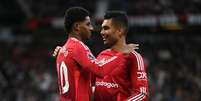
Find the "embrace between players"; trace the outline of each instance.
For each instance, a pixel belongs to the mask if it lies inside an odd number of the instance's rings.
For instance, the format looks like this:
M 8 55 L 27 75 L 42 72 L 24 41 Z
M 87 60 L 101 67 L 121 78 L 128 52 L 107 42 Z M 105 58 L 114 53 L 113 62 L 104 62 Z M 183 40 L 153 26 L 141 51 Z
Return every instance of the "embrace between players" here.
M 94 99 L 92 100 L 97 101 L 148 101 L 148 82 L 147 75 L 142 56 L 133 49 L 137 49 L 137 45 L 133 44 L 126 44 L 126 35 L 128 31 L 128 19 L 126 13 L 121 11 L 110 11 L 106 12 L 102 25 L 102 28 L 100 33 L 103 39 L 104 43 L 109 48 L 103 51 L 97 57 L 94 57 L 90 50 L 84 43 L 84 41 L 90 38 L 93 27 L 91 24 L 89 13 L 86 9 L 79 7 L 73 7 L 68 9 L 65 13 L 64 20 L 64 24 L 65 32 L 68 36 L 66 43 L 61 47 L 58 46 L 55 50 L 53 56 L 57 56 L 56 63 L 57 71 L 58 83 L 60 94 L 60 101 L 90 101 L 93 93 Z M 95 86 L 95 90 L 96 91 L 92 92 L 92 86 Z M 94 84 L 92 78 L 92 77 L 96 77 Z

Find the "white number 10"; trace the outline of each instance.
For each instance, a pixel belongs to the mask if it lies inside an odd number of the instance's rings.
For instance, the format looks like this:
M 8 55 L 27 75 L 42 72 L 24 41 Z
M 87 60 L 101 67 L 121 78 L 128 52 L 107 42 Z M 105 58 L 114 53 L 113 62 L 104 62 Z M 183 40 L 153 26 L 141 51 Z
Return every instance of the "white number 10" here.
M 63 94 L 67 92 L 68 92 L 69 88 L 68 75 L 68 71 L 67 67 L 64 62 L 63 60 L 60 66 L 60 76 L 61 90 L 62 90 L 61 93 Z

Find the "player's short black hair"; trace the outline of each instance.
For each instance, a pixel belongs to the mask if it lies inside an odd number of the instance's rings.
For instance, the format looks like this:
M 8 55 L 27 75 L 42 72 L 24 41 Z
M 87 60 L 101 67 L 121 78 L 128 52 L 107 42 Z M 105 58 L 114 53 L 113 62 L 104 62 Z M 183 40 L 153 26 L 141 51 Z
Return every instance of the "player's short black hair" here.
M 112 24 L 117 27 L 121 27 L 125 29 L 125 35 L 128 31 L 129 26 L 128 23 L 128 18 L 126 12 L 122 11 L 107 11 L 105 15 L 104 14 L 104 19 L 112 19 Z
M 65 32 L 69 33 L 70 32 L 72 31 L 73 24 L 77 22 L 84 21 L 87 16 L 89 16 L 89 14 L 88 10 L 85 9 L 81 7 L 72 7 L 68 9 L 67 9 L 64 16 L 64 28 Z

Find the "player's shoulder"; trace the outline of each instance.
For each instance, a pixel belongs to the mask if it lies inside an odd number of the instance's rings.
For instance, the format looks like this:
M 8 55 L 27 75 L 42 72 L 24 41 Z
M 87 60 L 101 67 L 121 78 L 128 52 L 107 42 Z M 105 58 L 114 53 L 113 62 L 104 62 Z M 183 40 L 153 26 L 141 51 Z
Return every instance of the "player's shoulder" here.
M 81 41 L 75 38 L 69 38 L 69 46 L 72 48 L 78 49 L 82 49 L 89 50 L 89 48 Z
M 130 55 L 131 58 L 136 58 L 134 59 L 142 58 L 141 54 L 134 50 L 134 51 L 131 52 Z
M 106 49 L 102 51 L 99 55 L 111 55 L 112 53 L 111 49 Z
M 106 49 L 101 52 L 102 53 L 107 53 L 111 52 L 111 49 Z

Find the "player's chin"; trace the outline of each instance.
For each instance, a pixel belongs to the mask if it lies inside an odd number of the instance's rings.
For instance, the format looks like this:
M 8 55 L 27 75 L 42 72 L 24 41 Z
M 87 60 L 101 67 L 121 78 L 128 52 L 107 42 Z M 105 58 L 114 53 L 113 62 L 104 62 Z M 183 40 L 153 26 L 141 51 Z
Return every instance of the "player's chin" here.
M 106 48 L 111 48 L 112 45 L 108 42 L 106 41 L 104 41 L 104 46 L 105 44 Z
M 105 40 L 103 41 L 104 45 L 107 45 L 109 43 Z
M 91 38 L 91 34 L 88 34 L 86 38 L 86 39 L 90 39 Z
M 90 39 L 92 37 L 90 36 L 89 35 L 87 39 Z

